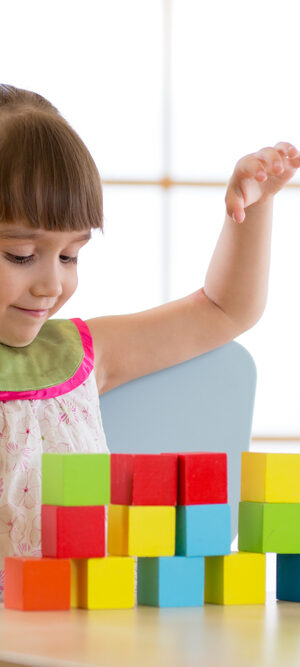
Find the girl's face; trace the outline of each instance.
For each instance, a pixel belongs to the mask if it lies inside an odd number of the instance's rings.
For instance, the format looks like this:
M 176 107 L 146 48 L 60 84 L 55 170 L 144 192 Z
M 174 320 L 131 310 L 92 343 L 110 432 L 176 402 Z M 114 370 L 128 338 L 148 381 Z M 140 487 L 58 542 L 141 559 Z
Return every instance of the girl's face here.
M 90 231 L 54 232 L 30 227 L 26 222 L 6 223 L 0 222 L 0 342 L 10 346 L 22 347 L 31 343 L 38 333 L 44 322 L 60 309 L 73 294 L 77 286 L 77 258 L 79 250 L 90 238 Z

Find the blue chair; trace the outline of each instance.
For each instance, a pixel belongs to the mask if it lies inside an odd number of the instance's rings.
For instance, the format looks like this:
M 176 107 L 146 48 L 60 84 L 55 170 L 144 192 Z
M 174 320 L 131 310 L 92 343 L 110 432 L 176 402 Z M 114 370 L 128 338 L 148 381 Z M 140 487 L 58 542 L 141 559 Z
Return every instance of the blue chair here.
M 101 412 L 108 445 L 111 452 L 155 453 L 162 452 L 191 451 L 228 452 L 228 499 L 232 512 L 232 539 L 237 535 L 238 513 L 238 503 L 240 499 L 240 478 L 241 452 L 249 449 L 256 385 L 256 369 L 253 359 L 245 348 L 238 343 L 233 342 L 180 364 L 126 383 L 106 393 L 101 396 Z

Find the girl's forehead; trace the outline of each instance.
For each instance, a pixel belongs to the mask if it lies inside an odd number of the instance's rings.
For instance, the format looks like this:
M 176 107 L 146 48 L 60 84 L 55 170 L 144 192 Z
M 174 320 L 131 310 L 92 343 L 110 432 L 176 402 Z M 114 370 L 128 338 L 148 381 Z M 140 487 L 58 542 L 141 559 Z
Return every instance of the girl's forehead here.
M 53 231 L 42 229 L 37 229 L 32 227 L 27 223 L 6 223 L 0 222 L 0 239 L 20 239 L 39 240 L 53 238 L 59 239 L 64 237 L 64 238 L 74 242 L 79 241 L 77 242 L 88 240 L 91 238 L 91 231 L 87 230 L 80 232 L 78 230 L 74 231 Z

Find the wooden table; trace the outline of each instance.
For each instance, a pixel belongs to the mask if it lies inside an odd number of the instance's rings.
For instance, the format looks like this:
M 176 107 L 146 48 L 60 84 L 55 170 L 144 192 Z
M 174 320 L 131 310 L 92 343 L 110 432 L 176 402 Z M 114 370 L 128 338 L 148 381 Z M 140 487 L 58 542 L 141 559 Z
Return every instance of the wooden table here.
M 300 604 L 276 602 L 273 594 L 265 606 L 229 606 L 205 605 L 201 608 L 184 608 L 160 609 L 141 606 L 131 610 L 95 611 L 73 610 L 69 612 L 19 612 L 0 608 L 0 663 L 2 667 L 16 665 L 36 667 L 146 667 L 219 667 L 258 667 L 262 666 L 279 667 L 300 667 Z

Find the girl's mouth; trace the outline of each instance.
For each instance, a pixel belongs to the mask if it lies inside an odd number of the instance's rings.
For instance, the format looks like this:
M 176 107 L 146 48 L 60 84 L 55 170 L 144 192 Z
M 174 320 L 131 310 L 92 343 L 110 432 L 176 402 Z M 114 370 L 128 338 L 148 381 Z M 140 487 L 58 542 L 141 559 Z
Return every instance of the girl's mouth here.
M 41 317 L 45 316 L 48 312 L 48 310 L 35 310 L 25 309 L 20 307 L 14 306 L 16 308 L 26 314 L 36 317 Z

